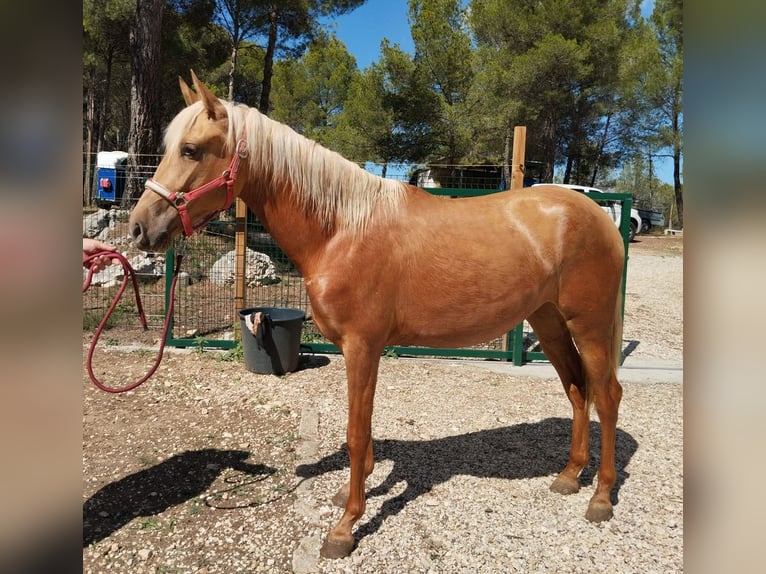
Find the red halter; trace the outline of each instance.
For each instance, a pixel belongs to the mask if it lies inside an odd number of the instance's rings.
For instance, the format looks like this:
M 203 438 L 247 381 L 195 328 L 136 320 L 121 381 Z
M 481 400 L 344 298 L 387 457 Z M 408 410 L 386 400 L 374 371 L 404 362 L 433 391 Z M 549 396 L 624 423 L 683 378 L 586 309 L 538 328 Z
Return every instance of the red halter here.
M 161 196 L 172 204 L 177 210 L 182 222 L 185 237 L 191 236 L 195 230 L 202 228 L 221 212 L 229 208 L 234 200 L 234 185 L 238 172 L 240 160 L 248 157 L 248 151 L 245 140 L 245 135 L 243 130 L 242 138 L 237 142 L 237 146 L 228 169 L 223 172 L 221 176 L 188 192 L 172 192 L 151 177 L 146 181 L 145 186 Z M 225 204 L 202 221 L 194 225 L 188 211 L 188 205 L 195 199 L 207 193 L 218 189 L 224 186 L 226 187 L 226 197 Z

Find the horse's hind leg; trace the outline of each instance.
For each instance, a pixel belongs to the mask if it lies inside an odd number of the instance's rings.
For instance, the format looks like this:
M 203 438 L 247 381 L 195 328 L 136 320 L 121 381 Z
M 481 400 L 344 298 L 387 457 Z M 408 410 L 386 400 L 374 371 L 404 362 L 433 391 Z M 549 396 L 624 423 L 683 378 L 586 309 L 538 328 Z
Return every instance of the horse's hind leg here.
M 616 481 L 615 454 L 617 413 L 622 394 L 622 389 L 616 378 L 615 331 L 619 328 L 612 323 L 612 315 L 587 314 L 567 322 L 555 306 L 546 304 L 528 318 L 539 339 L 545 353 L 559 374 L 573 408 L 572 440 L 568 464 L 551 486 L 552 491 L 567 494 L 579 491 L 578 475 L 587 463 L 589 454 L 589 404 L 594 402 L 601 425 L 601 456 L 596 490 L 589 503 L 586 518 L 591 521 L 598 522 L 610 519 L 613 513 L 611 491 Z
M 622 395 L 622 389 L 616 376 L 621 348 L 622 322 L 619 293 L 609 305 L 610 290 L 602 290 L 604 305 L 578 312 L 571 312 L 566 324 L 580 355 L 584 375 L 587 403 L 594 403 L 601 425 L 601 439 L 600 460 L 596 490 L 590 501 L 586 515 L 589 520 L 597 522 L 610 519 L 613 513 L 611 498 L 611 491 L 616 482 L 615 452 L 616 446 L 616 429 L 618 410 Z
M 571 494 L 579 491 L 578 476 L 587 463 L 589 456 L 589 417 L 586 387 L 581 358 L 573 343 L 571 335 L 562 315 L 553 304 L 547 303 L 527 318 L 534 331 L 546 356 L 557 371 L 573 409 L 572 435 L 568 462 L 564 469 L 550 486 L 552 491 L 562 494 Z
M 622 388 L 616 377 L 616 361 L 613 355 L 614 351 L 611 336 L 592 339 L 574 336 L 582 358 L 591 400 L 595 406 L 601 425 L 601 453 L 596 490 L 589 503 L 585 518 L 594 522 L 609 520 L 613 514 L 613 508 L 611 500 L 611 492 L 616 482 L 616 465 L 615 461 L 616 439 L 616 426 L 619 406 L 622 395 Z

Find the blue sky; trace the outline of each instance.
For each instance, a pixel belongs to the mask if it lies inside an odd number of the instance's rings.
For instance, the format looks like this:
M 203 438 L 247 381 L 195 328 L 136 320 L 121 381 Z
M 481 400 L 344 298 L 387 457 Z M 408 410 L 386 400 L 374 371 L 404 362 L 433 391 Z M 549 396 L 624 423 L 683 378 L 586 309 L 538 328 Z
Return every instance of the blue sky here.
M 404 50 L 411 53 L 414 47 L 410 32 L 408 18 L 408 0 L 367 0 L 363 5 L 349 13 L 338 18 L 329 24 L 328 30 L 333 30 L 339 39 L 343 41 L 350 53 L 355 56 L 359 69 L 365 68 L 378 59 L 380 54 L 380 43 L 383 38 L 388 38 L 392 44 L 397 44 Z M 642 14 L 647 17 L 654 7 L 654 0 L 642 0 Z
M 391 44 L 398 44 L 404 51 L 412 53 L 414 48 L 407 16 L 408 12 L 408 0 L 368 0 L 365 4 L 350 13 L 335 19 L 328 29 L 334 30 L 336 35 L 346 46 L 350 53 L 354 55 L 359 69 L 363 69 L 379 59 L 380 53 L 380 44 L 383 38 L 387 38 Z
M 365 4 L 346 15 L 337 18 L 327 26 L 328 31 L 334 31 L 335 35 L 344 43 L 349 51 L 356 59 L 358 68 L 363 69 L 379 59 L 381 41 L 386 37 L 391 44 L 397 44 L 405 51 L 412 53 L 414 48 L 407 16 L 408 12 L 408 0 L 368 0 Z M 655 165 L 658 178 L 667 183 L 672 184 L 672 161 L 664 158 L 655 158 Z M 646 17 L 651 13 L 655 0 L 642 0 L 642 12 Z

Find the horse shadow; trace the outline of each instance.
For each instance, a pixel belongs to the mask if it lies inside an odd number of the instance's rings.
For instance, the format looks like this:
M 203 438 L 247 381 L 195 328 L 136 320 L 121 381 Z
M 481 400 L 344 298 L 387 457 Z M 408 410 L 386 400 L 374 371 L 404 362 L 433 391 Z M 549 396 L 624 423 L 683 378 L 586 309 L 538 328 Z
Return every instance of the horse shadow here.
M 104 539 L 138 516 L 152 516 L 191 499 L 205 492 L 224 469 L 229 468 L 255 476 L 273 474 L 276 469 L 263 465 L 244 462 L 250 455 L 248 451 L 204 449 L 180 453 L 152 467 L 136 472 L 103 487 L 87 499 L 83 505 L 83 547 Z
M 387 439 L 374 441 L 375 463 L 387 460 L 393 461 L 393 468 L 384 481 L 367 492 L 367 497 L 382 496 L 404 481 L 406 489 L 398 495 L 385 501 L 376 515 L 358 528 L 355 535 L 358 540 L 377 531 L 386 519 L 399 513 L 406 505 L 458 474 L 484 478 L 521 479 L 550 476 L 562 471 L 568 458 L 571 433 L 571 419 L 549 418 L 535 423 L 527 423 L 429 440 L 399 440 Z M 616 505 L 618 492 L 629 475 L 625 468 L 637 449 L 638 443 L 631 435 L 618 428 L 616 438 L 616 463 L 617 479 L 612 494 L 612 502 Z M 328 472 L 348 468 L 348 456 L 345 446 L 313 464 L 297 466 L 296 475 L 305 478 L 315 477 Z M 598 447 L 601 438 L 600 425 L 592 420 L 590 424 L 591 456 L 589 463 L 580 475 L 579 481 L 582 486 L 592 485 L 598 466 Z

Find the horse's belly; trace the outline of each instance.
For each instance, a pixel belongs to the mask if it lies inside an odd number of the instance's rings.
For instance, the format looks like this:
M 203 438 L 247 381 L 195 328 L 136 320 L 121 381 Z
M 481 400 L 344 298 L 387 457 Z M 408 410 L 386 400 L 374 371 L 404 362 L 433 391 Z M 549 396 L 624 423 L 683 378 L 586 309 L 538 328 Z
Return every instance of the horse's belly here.
M 514 305 L 474 302 L 469 301 L 462 304 L 445 307 L 439 307 L 426 305 L 405 313 L 397 312 L 397 328 L 392 334 L 392 340 L 388 344 L 414 345 L 440 347 L 458 347 L 471 346 L 492 340 L 507 333 L 527 316 L 532 310 L 527 302 L 519 301 Z
M 513 325 L 507 328 L 496 328 L 492 330 L 466 330 L 454 329 L 448 332 L 440 333 L 425 332 L 416 334 L 412 334 L 392 339 L 387 343 L 391 345 L 414 346 L 422 346 L 440 348 L 458 348 L 469 347 L 491 341 L 503 335 L 512 329 Z

